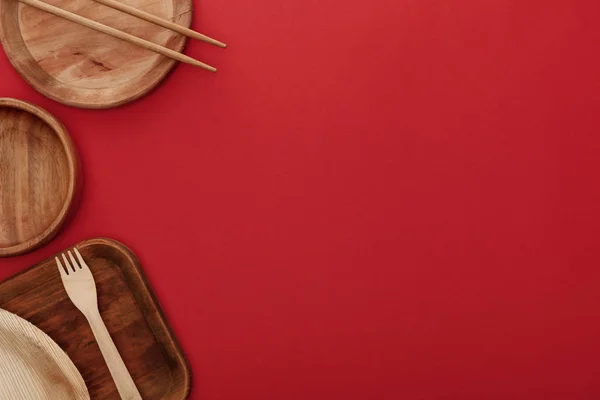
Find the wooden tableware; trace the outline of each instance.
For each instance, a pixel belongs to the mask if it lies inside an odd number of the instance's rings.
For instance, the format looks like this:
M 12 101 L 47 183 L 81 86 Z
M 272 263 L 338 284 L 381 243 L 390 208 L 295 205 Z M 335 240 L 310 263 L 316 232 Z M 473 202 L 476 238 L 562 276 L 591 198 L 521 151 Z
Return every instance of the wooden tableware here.
M 98 308 L 97 291 L 93 273 L 78 250 L 75 248 L 68 251 L 69 259 L 64 252 L 60 261 L 59 257 L 54 257 L 66 292 L 73 303 L 87 319 L 119 393 L 122 399 L 133 400 L 143 400 L 130 374 L 103 321 Z
M 23 3 L 30 6 L 81 25 L 141 47 L 172 59 L 205 69 L 212 72 L 216 72 L 216 68 L 201 62 L 183 54 L 170 49 L 119 30 L 106 25 L 70 12 L 57 7 L 40 0 L 18 0 Z
M 139 9 L 130 6 L 118 0 L 93 0 L 99 3 L 126 13 L 171 30 L 193 39 L 199 40 L 223 48 L 227 48 L 226 44 L 217 40 L 195 31 L 177 24 L 165 19 L 163 19 Z
M 187 363 L 141 269 L 139 262 L 135 255 L 123 245 L 110 239 L 92 239 L 75 245 L 93 273 L 97 289 L 98 303 L 101 316 L 144 400 L 185 400 L 190 392 L 191 374 Z M 120 397 L 86 318 L 72 303 L 64 289 L 54 256 L 0 284 L 0 307 L 26 319 L 48 334 L 68 355 L 81 373 L 93 400 L 118 400 Z
M 89 394 L 82 377 L 70 359 L 50 337 L 27 321 L 0 308 L 0 399 L 7 400 L 38 399 L 56 399 L 89 400 Z
M 14 0 L 0 0 L 0 40 L 10 61 L 22 77 L 37 90 L 48 97 L 67 105 L 88 108 L 110 108 L 130 102 L 146 94 L 160 83 L 177 62 L 136 45 L 56 16 Z M 47 0 L 49 4 L 178 52 L 183 51 L 187 37 L 90 0 Z M 163 19 L 167 19 L 181 26 L 189 27 L 192 19 L 192 0 L 162 0 L 147 2 L 140 0 L 127 0 L 127 4 Z
M 74 205 L 79 176 L 78 162 L 75 148 L 66 130 L 59 121 L 44 110 L 29 103 L 13 99 L 0 99 L 0 257 L 18 255 L 32 250 L 46 243 L 54 237 L 62 226 Z

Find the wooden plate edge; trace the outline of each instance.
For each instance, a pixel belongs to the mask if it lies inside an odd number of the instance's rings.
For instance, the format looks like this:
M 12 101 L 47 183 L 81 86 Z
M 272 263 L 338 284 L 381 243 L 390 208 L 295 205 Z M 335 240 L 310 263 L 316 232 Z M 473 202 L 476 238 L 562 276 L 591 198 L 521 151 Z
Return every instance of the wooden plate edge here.
M 18 245 L 4 248 L 0 246 L 0 257 L 9 257 L 24 254 L 36 249 L 51 241 L 58 233 L 66 221 L 73 206 L 81 176 L 79 159 L 77 151 L 70 135 L 62 123 L 45 109 L 28 102 L 11 98 L 0 98 L 0 107 L 12 107 L 32 114 L 41 119 L 52 128 L 61 141 L 66 153 L 69 165 L 69 170 L 70 174 L 67 198 L 55 221 L 43 232 L 39 235 Z
M 135 288 L 135 292 L 139 295 L 143 295 L 154 307 L 158 313 L 161 326 L 159 328 L 166 333 L 171 346 L 184 375 L 184 388 L 182 400 L 187 399 L 190 395 L 192 384 L 192 377 L 191 368 L 177 339 L 168 322 L 168 320 L 162 309 L 158 300 L 155 295 L 149 282 L 141 267 L 141 263 L 133 251 L 129 247 L 118 241 L 113 239 L 102 237 L 81 241 L 73 247 L 84 247 L 98 245 L 112 247 L 126 256 L 136 275 L 142 288 Z M 122 265 L 118 266 L 122 269 Z
M 155 69 L 162 64 L 166 65 L 165 70 L 156 79 L 141 91 L 125 98 L 114 101 L 103 103 L 94 103 L 73 101 L 57 97 L 43 87 L 38 85 L 25 74 L 21 70 L 17 65 L 16 58 L 13 53 L 6 44 L 6 38 L 0 22 L 0 43 L 10 63 L 23 80 L 36 91 L 44 96 L 61 104 L 77 108 L 88 109 L 107 109 L 114 108 L 131 103 L 149 94 L 161 84 L 164 80 L 168 78 L 179 62 L 167 58 L 163 58 L 162 62 L 156 65 Z M 193 22 L 194 6 L 193 0 L 188 0 L 190 9 L 186 14 L 188 18 L 184 17 L 181 25 L 185 27 L 190 28 Z M 181 45 L 173 49 L 180 53 L 184 52 L 188 42 L 188 38 L 183 35 Z M 2 3 L 8 0 L 0 0 L 0 13 L 2 10 Z

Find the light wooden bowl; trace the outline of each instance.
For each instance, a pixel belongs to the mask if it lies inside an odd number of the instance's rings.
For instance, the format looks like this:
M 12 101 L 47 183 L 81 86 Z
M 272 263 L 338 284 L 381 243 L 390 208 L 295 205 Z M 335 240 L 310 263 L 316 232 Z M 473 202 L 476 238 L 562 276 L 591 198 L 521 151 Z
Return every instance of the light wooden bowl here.
M 44 110 L 29 103 L 13 99 L 0 99 L 0 257 L 19 255 L 35 249 L 51 240 L 62 227 L 74 204 L 76 196 L 79 176 L 79 166 L 75 148 L 66 130 L 58 120 Z
M 34 88 L 49 98 L 71 106 L 96 109 L 115 107 L 132 101 L 146 94 L 160 83 L 177 62 L 135 45 L 69 21 L 13 0 L 0 0 L 0 41 L 11 63 L 22 77 Z M 50 4 L 179 52 L 184 49 L 187 37 L 90 0 L 45 0 Z M 192 0 L 126 0 L 125 4 L 189 28 L 192 20 Z

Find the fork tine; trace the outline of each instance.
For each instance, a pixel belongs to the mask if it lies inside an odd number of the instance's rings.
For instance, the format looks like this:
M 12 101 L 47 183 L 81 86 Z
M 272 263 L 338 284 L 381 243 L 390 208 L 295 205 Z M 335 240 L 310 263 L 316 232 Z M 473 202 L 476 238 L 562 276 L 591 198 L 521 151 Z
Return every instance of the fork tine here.
M 66 277 L 68 274 L 68 270 L 65 270 L 63 266 L 58 257 L 55 257 L 56 262 L 62 278 Z
M 73 249 L 80 263 L 81 264 L 79 264 L 81 268 L 89 268 L 83 258 L 78 249 L 76 247 Z
M 74 257 L 71 251 L 69 249 L 68 254 L 70 259 L 72 263 L 72 267 L 75 269 L 77 269 L 78 266 L 80 270 L 82 268 L 77 262 Z
M 62 257 L 65 264 L 67 268 L 67 271 L 70 267 L 74 273 L 75 271 L 75 270 L 73 266 L 72 267 L 66 257 L 65 253 L 62 253 Z

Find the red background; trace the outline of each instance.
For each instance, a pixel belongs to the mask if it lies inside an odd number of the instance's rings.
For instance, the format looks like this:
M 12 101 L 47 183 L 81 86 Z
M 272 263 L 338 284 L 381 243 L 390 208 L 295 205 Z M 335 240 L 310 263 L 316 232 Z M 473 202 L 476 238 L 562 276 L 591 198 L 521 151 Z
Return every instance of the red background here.
M 600 289 L 599 207 L 600 3 L 593 0 L 455 0 L 291 1 L 197 0 L 193 26 L 230 44 L 226 51 L 191 42 L 186 52 L 220 68 L 216 75 L 181 65 L 154 93 L 131 105 L 107 111 L 74 110 L 43 98 L 23 82 L 0 54 L 0 95 L 28 100 L 43 106 L 62 120 L 72 133 L 83 160 L 85 185 L 78 217 L 48 246 L 27 256 L 1 261 L 0 278 L 5 278 L 87 237 L 106 236 L 123 241 L 138 254 L 194 370 L 193 399 L 600 399 Z

